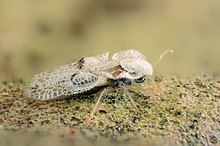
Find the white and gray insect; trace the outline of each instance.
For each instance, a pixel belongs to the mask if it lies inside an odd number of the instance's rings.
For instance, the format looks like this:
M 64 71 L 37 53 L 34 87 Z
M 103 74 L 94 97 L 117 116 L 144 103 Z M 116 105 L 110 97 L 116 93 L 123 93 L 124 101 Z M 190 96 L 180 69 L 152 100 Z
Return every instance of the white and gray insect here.
M 65 65 L 60 67 L 34 76 L 34 77 L 30 84 L 26 89 L 26 93 L 28 97 L 41 100 L 45 100 L 74 95 L 84 94 L 91 91 L 104 88 L 108 86 L 118 86 L 129 85 L 135 82 L 139 83 L 144 82 L 146 75 L 153 75 L 153 70 L 152 65 L 148 62 L 143 54 L 136 50 L 130 49 L 113 54 L 111 59 L 108 58 L 109 54 L 108 52 L 100 55 L 90 57 L 86 57 L 81 59 L 77 62 Z

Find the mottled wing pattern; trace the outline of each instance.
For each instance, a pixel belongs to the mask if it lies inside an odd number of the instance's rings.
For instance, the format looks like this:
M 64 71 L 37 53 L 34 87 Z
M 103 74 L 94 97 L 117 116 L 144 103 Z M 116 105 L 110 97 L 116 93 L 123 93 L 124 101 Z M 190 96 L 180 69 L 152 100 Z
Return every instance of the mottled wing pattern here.
M 93 68 L 100 63 L 106 61 L 108 58 L 108 53 L 106 53 L 93 57 L 88 57 L 80 59 L 80 61 L 66 65 L 60 67 L 47 72 L 42 73 L 38 75 L 35 75 L 32 81 L 26 90 L 26 94 L 31 98 L 45 100 L 52 99 L 64 96 L 74 95 L 82 93 L 87 91 L 91 89 L 96 86 L 103 84 L 103 81 L 101 77 L 95 73 L 95 71 L 91 69 Z
M 115 53 L 112 57 L 113 60 L 121 60 L 127 58 L 134 58 L 139 59 L 137 58 L 142 59 L 146 59 L 144 55 L 138 51 L 137 50 L 129 49 L 131 50 L 120 51 L 122 52 Z
M 107 53 L 102 53 L 104 54 L 94 56 L 94 58 L 95 58 L 101 62 L 109 61 L 108 60 L 109 52 L 105 52 Z
M 39 78 L 37 82 L 37 80 L 27 88 L 27 94 L 31 97 L 37 99 L 45 100 L 49 99 L 56 98 L 64 96 L 75 95 L 82 93 L 91 89 L 97 85 L 99 80 L 99 78 L 98 76 L 88 72 L 84 72 L 80 71 L 82 72 L 76 72 L 72 74 L 66 74 L 65 76 L 52 79 L 51 77 L 50 76 L 51 82 L 48 82 L 48 79 L 45 83 L 43 78 Z

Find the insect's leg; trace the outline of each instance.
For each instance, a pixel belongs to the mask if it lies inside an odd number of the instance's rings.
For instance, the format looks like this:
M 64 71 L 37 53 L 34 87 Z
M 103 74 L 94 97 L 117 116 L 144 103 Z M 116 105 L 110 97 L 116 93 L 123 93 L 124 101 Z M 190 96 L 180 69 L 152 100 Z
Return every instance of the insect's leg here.
M 140 110 L 137 106 L 131 95 L 127 89 L 126 88 L 122 88 L 126 91 L 126 95 L 127 94 L 130 101 L 132 105 L 136 110 L 136 111 L 140 111 Z
M 100 94 L 100 95 L 94 107 L 93 107 L 92 111 L 87 119 L 83 122 L 85 124 L 83 125 L 88 125 L 92 119 L 94 115 L 97 110 L 101 99 L 103 95 L 106 90 L 106 87 Z
M 132 95 L 128 92 L 127 92 L 129 99 L 133 107 L 138 111 L 140 110 L 137 106 L 135 102 L 131 96 Z

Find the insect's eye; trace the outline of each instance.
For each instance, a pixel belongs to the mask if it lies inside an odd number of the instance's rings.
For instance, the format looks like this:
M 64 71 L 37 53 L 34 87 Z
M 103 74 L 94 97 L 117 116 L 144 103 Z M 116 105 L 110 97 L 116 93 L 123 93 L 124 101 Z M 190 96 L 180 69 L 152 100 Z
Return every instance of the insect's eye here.
M 137 83 L 143 83 L 145 80 L 145 76 L 142 77 L 137 79 L 135 79 L 136 84 Z

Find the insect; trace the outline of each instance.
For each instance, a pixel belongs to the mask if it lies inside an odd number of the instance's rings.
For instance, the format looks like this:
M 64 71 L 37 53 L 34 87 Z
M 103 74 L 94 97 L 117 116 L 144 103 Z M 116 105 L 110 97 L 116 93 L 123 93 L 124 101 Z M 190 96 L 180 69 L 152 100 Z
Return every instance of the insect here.
M 148 62 L 143 54 L 136 50 L 131 49 L 115 53 L 109 60 L 109 52 L 100 55 L 88 57 L 83 58 L 76 62 L 62 66 L 60 67 L 34 76 L 30 84 L 26 89 L 26 93 L 28 97 L 41 100 L 47 100 L 54 99 L 62 97 L 92 93 L 104 89 L 109 86 L 114 87 L 119 87 L 129 85 L 131 85 L 133 82 L 140 83 L 144 82 L 146 75 L 153 75 L 153 69 L 152 65 Z M 98 106 L 98 104 L 103 94 L 102 91 L 97 102 L 89 117 L 86 121 L 90 121 Z
M 34 76 L 30 84 L 26 89 L 26 93 L 28 97 L 41 100 L 46 100 L 53 99 L 61 97 L 84 94 L 90 92 L 97 91 L 109 86 L 118 87 L 132 84 L 133 82 L 140 83 L 144 82 L 146 75 L 153 75 L 153 70 L 152 65 L 148 62 L 143 54 L 136 50 L 130 49 L 113 54 L 111 59 L 108 58 L 109 54 L 108 52 L 100 55 L 90 57 L 86 57 L 81 59 L 77 62 L 65 65 L 60 67 Z

